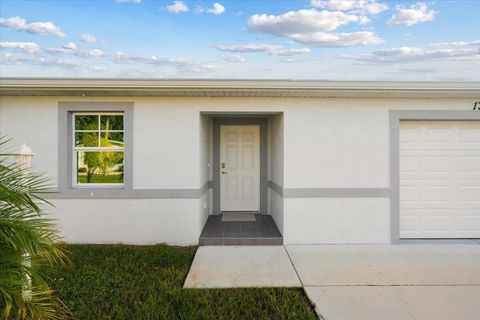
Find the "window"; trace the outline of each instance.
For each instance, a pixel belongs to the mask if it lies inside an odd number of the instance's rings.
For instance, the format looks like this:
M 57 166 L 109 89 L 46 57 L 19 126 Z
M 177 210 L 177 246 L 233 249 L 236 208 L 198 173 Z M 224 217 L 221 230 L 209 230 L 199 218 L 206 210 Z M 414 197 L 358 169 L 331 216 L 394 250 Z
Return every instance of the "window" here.
M 125 156 L 124 133 L 124 113 L 73 113 L 73 138 L 74 184 L 77 186 L 122 186 L 124 182 L 124 160 Z

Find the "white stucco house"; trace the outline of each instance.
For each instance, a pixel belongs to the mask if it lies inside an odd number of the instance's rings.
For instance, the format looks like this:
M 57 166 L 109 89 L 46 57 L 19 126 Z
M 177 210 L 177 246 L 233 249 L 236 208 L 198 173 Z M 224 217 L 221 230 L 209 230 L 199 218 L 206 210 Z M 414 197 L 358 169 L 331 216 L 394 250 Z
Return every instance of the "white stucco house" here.
M 66 241 L 74 243 L 107 243 L 196 245 L 208 217 L 227 212 L 253 212 L 271 217 L 278 228 L 284 244 L 317 244 L 435 242 L 480 242 L 480 82 L 365 82 L 250 80 L 170 80 L 2 78 L 0 82 L 0 132 L 20 143 L 24 140 L 35 152 L 32 169 L 52 177 L 57 193 L 46 195 L 56 206 L 47 210 L 57 220 L 62 235 Z

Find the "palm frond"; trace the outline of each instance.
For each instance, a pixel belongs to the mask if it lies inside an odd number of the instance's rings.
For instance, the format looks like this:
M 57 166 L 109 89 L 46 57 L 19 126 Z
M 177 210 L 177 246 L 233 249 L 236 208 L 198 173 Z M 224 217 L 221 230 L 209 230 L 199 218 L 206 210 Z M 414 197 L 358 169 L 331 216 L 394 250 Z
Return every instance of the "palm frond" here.
M 60 237 L 56 229 L 54 221 L 46 217 L 43 213 L 43 206 L 50 203 L 42 198 L 42 194 L 51 192 L 51 186 L 48 179 L 41 174 L 31 173 L 27 169 L 20 165 L 8 162 L 8 152 L 0 152 L 0 319 L 60 319 L 59 312 L 61 303 L 53 296 L 42 276 L 37 270 L 43 265 L 62 265 L 68 262 L 66 254 L 59 243 Z M 26 283 L 31 283 L 30 294 L 25 298 L 24 289 Z M 8 140 L 0 135 L 0 148 L 4 148 Z

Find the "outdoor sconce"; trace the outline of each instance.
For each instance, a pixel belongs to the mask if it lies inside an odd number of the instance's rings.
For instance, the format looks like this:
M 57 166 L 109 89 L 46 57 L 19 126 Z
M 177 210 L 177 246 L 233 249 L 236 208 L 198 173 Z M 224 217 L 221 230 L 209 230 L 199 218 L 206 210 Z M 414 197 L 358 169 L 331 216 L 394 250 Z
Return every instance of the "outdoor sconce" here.
M 31 167 L 32 159 L 35 154 L 31 148 L 26 145 L 25 140 L 20 147 L 15 151 L 11 154 L 14 156 L 15 161 L 23 170 L 27 171 Z

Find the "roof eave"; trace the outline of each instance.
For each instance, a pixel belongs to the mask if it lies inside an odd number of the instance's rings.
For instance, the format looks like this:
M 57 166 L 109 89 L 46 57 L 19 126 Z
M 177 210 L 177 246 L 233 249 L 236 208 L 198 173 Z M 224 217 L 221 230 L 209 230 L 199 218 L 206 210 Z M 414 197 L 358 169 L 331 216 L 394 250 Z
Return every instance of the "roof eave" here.
M 421 97 L 425 98 L 448 97 L 479 98 L 480 94 L 480 82 L 455 82 L 359 81 L 328 81 L 306 80 L 260 80 L 212 79 L 117 79 L 81 78 L 77 79 L 67 78 L 0 78 L 0 95 L 8 95 L 93 96 L 237 96 L 286 97 Z

